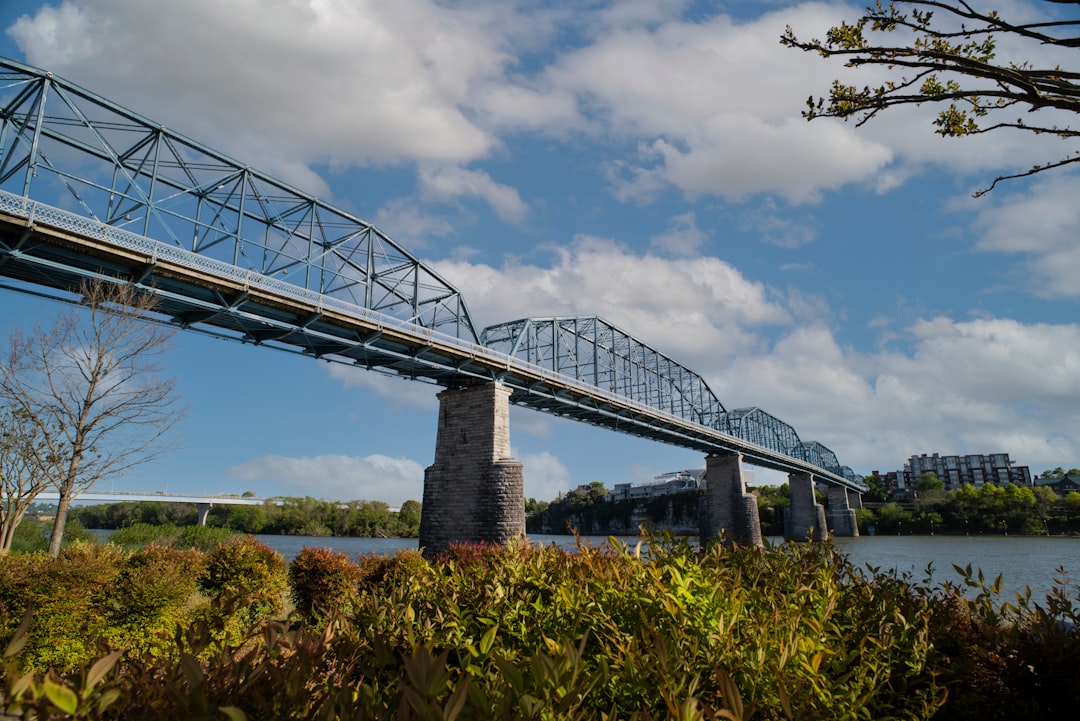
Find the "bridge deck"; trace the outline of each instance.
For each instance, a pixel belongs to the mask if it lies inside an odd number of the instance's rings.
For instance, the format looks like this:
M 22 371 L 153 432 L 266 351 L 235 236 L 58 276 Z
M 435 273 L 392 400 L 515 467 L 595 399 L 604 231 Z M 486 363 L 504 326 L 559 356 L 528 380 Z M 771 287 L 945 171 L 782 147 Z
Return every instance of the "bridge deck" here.
M 511 403 L 705 453 L 739 452 L 751 464 L 787 472 L 808 472 L 823 481 L 863 492 L 862 484 L 830 470 L 773 451 L 479 345 L 334 299 L 30 200 L 0 190 L 0 274 L 19 281 L 55 289 L 54 298 L 71 300 L 68 290 L 85 278 L 118 278 L 135 284 L 158 298 L 158 311 L 171 322 L 221 337 L 304 353 L 315 357 L 429 381 L 448 387 L 474 382 L 501 382 L 512 389 Z

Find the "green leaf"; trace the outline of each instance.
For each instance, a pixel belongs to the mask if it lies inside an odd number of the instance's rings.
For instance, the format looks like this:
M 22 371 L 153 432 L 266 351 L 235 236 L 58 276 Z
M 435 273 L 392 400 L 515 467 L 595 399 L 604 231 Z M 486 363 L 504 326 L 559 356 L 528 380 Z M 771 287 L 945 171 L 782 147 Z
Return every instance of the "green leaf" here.
M 246 713 L 236 706 L 222 706 L 217 709 L 227 716 L 230 721 L 247 721 L 247 717 Z
M 84 699 L 90 692 L 115 665 L 122 655 L 122 651 L 115 651 L 100 659 L 94 663 L 87 675 L 83 693 Z
M 479 650 L 482 655 L 487 655 L 490 651 L 494 643 L 495 638 L 499 628 L 498 625 L 493 625 L 485 632 L 481 639 L 479 646 Z
M 46 696 L 53 705 L 68 714 L 74 714 L 78 707 L 78 696 L 73 690 L 61 684 L 56 683 L 47 675 L 44 680 L 43 689 Z
M 32 618 L 31 610 L 27 609 L 23 616 L 22 620 L 14 635 L 8 644 L 4 652 L 3 658 L 11 658 L 19 654 L 25 645 L 29 638 L 29 629 Z

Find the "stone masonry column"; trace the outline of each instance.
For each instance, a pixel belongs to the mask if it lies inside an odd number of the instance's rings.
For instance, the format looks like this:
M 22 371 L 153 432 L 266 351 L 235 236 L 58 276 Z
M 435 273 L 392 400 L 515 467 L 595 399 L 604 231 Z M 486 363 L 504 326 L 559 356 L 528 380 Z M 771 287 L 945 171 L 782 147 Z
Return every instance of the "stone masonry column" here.
M 844 487 L 830 485 L 827 490 L 828 498 L 827 520 L 829 528 L 835 536 L 858 536 L 859 534 L 854 510 L 849 507 L 849 491 Z
M 743 545 L 763 545 L 756 497 L 747 491 L 742 472 L 742 455 L 738 453 L 721 454 L 706 457 L 706 484 L 705 495 L 699 510 L 700 537 L 702 546 L 715 541 L 722 532 L 725 541 Z
M 510 389 L 496 382 L 464 389 L 449 389 L 438 394 L 440 405 L 434 464 L 426 468 L 419 538 L 419 545 L 425 555 L 430 556 L 443 552 L 454 542 L 480 542 L 504 544 L 524 535 L 525 523 L 523 479 L 523 464 L 510 457 L 509 418 Z
M 824 507 L 815 501 L 813 477 L 810 473 L 793 473 L 788 475 L 791 504 L 785 535 L 787 540 L 802 541 L 823 541 L 827 535 L 827 528 Z

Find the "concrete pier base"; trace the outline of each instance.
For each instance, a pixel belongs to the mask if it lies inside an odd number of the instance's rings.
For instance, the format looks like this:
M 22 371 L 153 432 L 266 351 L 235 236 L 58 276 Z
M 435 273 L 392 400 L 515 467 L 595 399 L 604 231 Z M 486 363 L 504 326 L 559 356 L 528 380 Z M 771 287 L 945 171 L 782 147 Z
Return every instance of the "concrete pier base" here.
M 785 530 L 785 539 L 796 541 L 823 541 L 827 536 L 827 527 L 824 507 L 815 501 L 813 477 L 810 473 L 794 473 L 788 475 L 791 504 Z
M 747 491 L 742 472 L 742 457 L 740 453 L 707 456 L 705 473 L 706 489 L 699 511 L 700 538 L 703 545 L 717 540 L 722 537 L 725 541 L 743 545 L 763 545 L 756 497 Z
M 855 513 L 849 504 L 849 490 L 839 486 L 828 486 L 828 508 L 826 514 L 829 530 L 836 536 L 845 536 L 854 537 L 859 535 Z
M 423 503 L 418 543 L 425 555 L 432 556 L 445 551 L 451 543 L 466 542 L 508 543 L 511 539 L 524 537 L 525 528 L 523 464 L 510 457 L 509 419 L 509 388 L 495 383 L 463 389 L 446 390 L 438 395 L 440 403 L 435 459 L 425 472 Z
M 205 526 L 208 515 L 211 508 L 211 503 L 207 502 L 208 503 L 197 503 L 196 505 L 198 516 L 198 525 Z

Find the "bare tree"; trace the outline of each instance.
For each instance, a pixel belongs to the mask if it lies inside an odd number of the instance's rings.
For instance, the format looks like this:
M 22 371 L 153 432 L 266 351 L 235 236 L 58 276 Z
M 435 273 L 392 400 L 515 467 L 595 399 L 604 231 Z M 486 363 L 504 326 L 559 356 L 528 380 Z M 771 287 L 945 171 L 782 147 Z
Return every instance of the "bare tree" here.
M 43 472 L 59 494 L 49 553 L 58 556 L 71 501 L 96 483 L 156 458 L 166 449 L 165 435 L 181 417 L 174 379 L 162 379 L 157 363 L 174 331 L 149 320 L 154 301 L 130 286 L 98 281 L 82 286 L 83 306 L 65 309 L 50 327 L 35 327 L 30 334 L 12 333 L 7 361 L 0 369 L 0 401 L 10 406 L 40 434 L 40 443 L 29 445 L 33 464 Z
M 0 555 L 9 554 L 16 529 L 36 497 L 50 486 L 49 478 L 35 461 L 36 454 L 34 447 L 42 450 L 40 435 L 34 425 L 26 422 L 25 414 L 8 406 L 0 406 L 0 491 L 4 495 L 0 502 Z
M 1063 68 L 1056 64 L 1039 67 L 1029 62 L 998 61 L 996 36 L 1005 36 L 1025 47 L 1036 58 L 1051 48 L 1080 48 L 1080 19 L 1074 15 L 1026 22 L 1009 22 L 999 12 L 962 0 L 899 0 L 868 5 L 864 14 L 854 23 L 842 22 L 830 29 L 824 39 L 800 40 L 789 26 L 781 37 L 781 44 L 826 57 L 841 57 L 848 67 L 879 66 L 893 77 L 880 85 L 859 87 L 835 80 L 826 99 L 810 97 L 804 116 L 811 120 L 820 117 L 856 118 L 860 126 L 892 106 L 937 103 L 947 106 L 934 119 L 935 132 L 947 138 L 1007 130 L 1054 136 L 1067 141 L 1061 157 L 1033 165 L 1029 170 L 996 177 L 988 187 L 975 193 L 977 197 L 994 188 L 999 181 L 1026 176 L 1080 162 L 1080 154 L 1072 143 L 1080 136 L 1070 114 L 1080 112 L 1080 73 L 1074 68 Z M 1076 0 L 1045 0 L 1047 8 L 1080 5 Z M 1039 110 L 1065 112 L 1054 115 L 1038 115 Z

